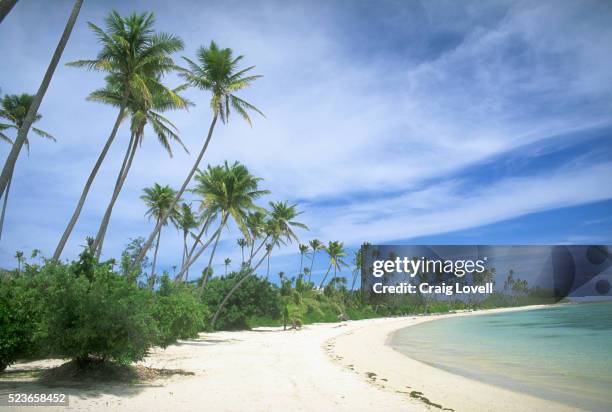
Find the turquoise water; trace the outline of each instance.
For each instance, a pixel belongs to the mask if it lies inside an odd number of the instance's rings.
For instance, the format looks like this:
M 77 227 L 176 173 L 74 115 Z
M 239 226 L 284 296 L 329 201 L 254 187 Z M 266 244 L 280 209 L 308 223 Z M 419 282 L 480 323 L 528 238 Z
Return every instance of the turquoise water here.
M 549 308 L 517 312 L 443 319 L 396 331 L 391 340 L 391 346 L 408 356 L 451 372 L 572 406 L 594 411 L 612 411 L 612 303 L 590 303 L 553 306 Z

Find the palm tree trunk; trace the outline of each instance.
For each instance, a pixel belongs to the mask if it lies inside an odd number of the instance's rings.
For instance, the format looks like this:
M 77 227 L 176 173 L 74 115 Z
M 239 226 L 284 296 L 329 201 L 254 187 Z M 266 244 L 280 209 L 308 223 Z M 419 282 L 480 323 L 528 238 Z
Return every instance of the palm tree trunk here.
M 0 176 L 0 197 L 5 192 L 10 178 L 23 145 L 25 141 L 31 126 L 37 114 L 39 107 L 51 81 L 52 77 L 62 55 L 73 28 L 78 16 L 83 0 L 75 0 L 74 5 L 61 37 L 37 92 L 29 108 L 25 118 L 21 126 L 18 131 L 17 136 L 12 146 Z
M 301 255 L 300 262 L 300 268 L 299 273 L 300 277 L 301 277 L 303 266 L 303 261 L 304 255 L 303 253 L 299 254 Z
M 311 282 L 312 272 L 313 267 L 316 253 L 316 250 L 313 250 L 313 256 L 312 256 L 310 268 L 309 273 L 308 282 Z
M 242 256 L 241 267 L 244 263 L 244 246 L 241 246 L 241 254 Z
M 111 199 L 108 205 L 101 223 L 96 237 L 93 246 L 94 251 L 96 251 L 96 257 L 99 258 L 101 254 L 104 240 L 114 206 L 126 179 L 132 164 L 137 148 L 136 136 L 132 135 L 121 167 Z
M 132 268 L 139 265 L 154 241 L 156 235 L 161 229 L 162 225 L 166 222 L 171 210 L 173 210 L 176 205 L 185 191 L 197 169 L 206 151 L 211 139 L 217 120 L 219 114 L 215 113 L 211 122 L 206 140 L 191 170 L 177 194 L 173 202 L 164 214 L 145 243 L 139 255 L 132 264 Z
M 4 197 L 2 209 L 0 217 L 0 240 L 3 232 L 3 227 L 5 218 L 5 214 L 10 190 L 10 188 L 12 181 L 12 174 L 11 172 L 6 190 L 4 194 Z
M 213 258 L 216 250 L 221 233 L 223 227 L 227 221 L 227 216 L 223 213 L 220 227 L 215 238 L 215 241 L 211 253 L 202 284 L 202 288 L 203 290 L 209 278 L 212 265 Z
M 81 212 L 90 189 L 94 179 L 114 140 L 123 117 L 127 101 L 127 96 L 124 96 L 124 101 L 120 109 L 111 133 L 106 142 L 87 180 L 74 212 L 55 250 L 53 258 L 55 260 L 59 259 L 70 235 L 75 226 Z
M 155 284 L 156 278 L 155 272 L 156 266 L 157 256 L 160 242 L 161 232 L 162 231 L 158 232 L 156 244 L 154 251 L 154 255 L 152 263 L 151 275 L 150 282 L 151 289 L 153 289 Z
M 0 24 L 12 9 L 17 2 L 17 0 L 0 0 Z
M 354 288 L 356 281 L 357 276 L 359 272 L 358 271 L 354 271 L 353 279 L 352 282 L 351 287 L 351 291 L 355 290 L 354 289 Z
M 211 321 L 211 329 L 213 329 L 216 321 L 222 310 L 229 299 L 251 274 L 253 274 L 267 256 L 270 254 L 271 250 L 269 250 L 259 261 L 256 266 L 248 271 L 234 286 L 228 293 L 224 298 L 217 309 Z
M 267 253 L 267 266 L 266 279 L 270 278 L 269 277 L 270 261 L 270 253 Z
M 188 230 L 184 230 L 183 233 L 183 250 L 181 264 L 181 269 L 185 263 L 185 261 L 187 254 L 187 240 Z
M 330 265 L 319 287 L 320 288 L 322 288 L 329 273 L 331 269 L 332 265 L 330 262 Z

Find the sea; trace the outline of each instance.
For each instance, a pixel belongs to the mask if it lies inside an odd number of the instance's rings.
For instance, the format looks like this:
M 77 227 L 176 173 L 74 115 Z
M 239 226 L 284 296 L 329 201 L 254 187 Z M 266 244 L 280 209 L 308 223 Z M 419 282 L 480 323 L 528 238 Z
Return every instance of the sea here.
M 548 307 L 522 311 L 447 318 L 424 323 L 397 331 L 391 338 L 390 345 L 405 355 L 433 366 L 467 377 L 589 411 L 612 411 L 612 302 L 561 304 Z

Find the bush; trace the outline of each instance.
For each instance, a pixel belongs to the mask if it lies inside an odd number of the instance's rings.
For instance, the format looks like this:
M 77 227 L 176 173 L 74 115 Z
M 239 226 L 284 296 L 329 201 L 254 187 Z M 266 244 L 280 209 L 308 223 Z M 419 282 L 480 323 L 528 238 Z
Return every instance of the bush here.
M 31 358 L 38 352 L 37 338 L 42 309 L 40 288 L 35 278 L 14 272 L 2 271 L 0 275 L 0 372 L 18 359 Z
M 146 355 L 148 350 L 156 340 L 157 334 L 156 322 L 153 316 L 153 293 L 146 289 L 140 289 L 132 279 L 121 276 L 113 272 L 108 264 L 91 263 L 88 258 L 89 252 L 84 252 L 79 262 L 70 266 L 48 264 L 42 269 L 52 271 L 45 301 L 44 344 L 51 355 L 75 359 L 83 363 L 91 358 L 114 361 L 122 364 L 126 364 L 143 359 Z
M 204 306 L 199 302 L 195 291 L 191 285 L 187 285 L 172 282 L 166 274 L 161 278 L 159 291 L 157 292 L 154 316 L 158 325 L 157 345 L 165 347 L 179 339 L 185 339 L 197 337 L 198 332 L 202 331 L 204 327 L 204 319 L 210 317 Z

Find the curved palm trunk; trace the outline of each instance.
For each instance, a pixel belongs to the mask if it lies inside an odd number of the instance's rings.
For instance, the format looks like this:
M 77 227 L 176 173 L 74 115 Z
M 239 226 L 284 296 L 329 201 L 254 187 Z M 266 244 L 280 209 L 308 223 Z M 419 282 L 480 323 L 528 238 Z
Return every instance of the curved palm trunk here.
M 259 261 L 255 267 L 251 269 L 249 269 L 247 273 L 240 279 L 228 293 L 224 298 L 217 309 L 211 321 L 211 328 L 214 329 L 214 325 L 226 303 L 240 286 L 245 282 L 248 277 L 252 275 L 261 264 L 265 258 L 269 255 L 271 251 L 268 251 Z M 250 260 L 248 263 L 250 264 Z
M 0 3 L 0 24 L 12 9 L 17 2 L 17 0 L 1 0 Z
M 96 253 L 96 257 L 99 258 L 101 254 L 104 240 L 110 220 L 113 209 L 126 179 L 132 164 L 137 148 L 136 136 L 132 134 L 129 145 L 123 160 L 122 164 L 111 199 L 108 205 L 101 223 L 93 245 L 93 248 Z
M 331 269 L 332 265 L 331 263 L 319 287 L 320 288 L 322 288 L 329 273 Z
M 0 216 L 0 240 L 3 232 L 3 228 L 7 206 L 11 183 L 12 183 L 12 173 L 11 173 L 7 187 L 5 192 L 4 197 L 1 215 Z
M 87 180 L 74 212 L 58 244 L 54 253 L 53 259 L 57 261 L 60 257 L 71 233 L 79 217 L 93 182 L 110 148 L 115 138 L 122 119 L 127 101 L 127 96 L 124 96 L 124 102 L 120 109 L 111 133 L 106 142 Z
M 156 277 L 155 273 L 157 257 L 160 242 L 161 232 L 162 231 L 158 232 L 156 244 L 154 251 L 154 257 L 153 257 L 151 273 L 150 284 L 151 289 L 153 289 L 156 281 Z
M 183 232 L 183 250 L 181 264 L 181 268 L 183 267 L 187 254 L 187 238 L 188 232 L 189 231 L 185 230 Z
M 57 46 L 37 92 L 29 108 L 25 118 L 21 126 L 18 131 L 17 136 L 12 146 L 0 176 L 0 196 L 6 191 L 9 181 L 14 169 L 17 159 L 24 144 L 29 131 L 38 111 L 39 107 L 51 81 L 52 77 L 62 55 L 71 33 L 78 16 L 83 0 L 76 0 L 59 42 Z
M 270 262 L 270 254 L 272 253 L 268 253 L 267 256 L 267 265 L 266 280 L 269 279 Z
M 132 264 L 132 267 L 139 265 L 154 241 L 156 235 L 160 232 L 162 225 L 166 222 L 171 210 L 173 210 L 176 205 L 185 191 L 193 176 L 197 170 L 210 142 L 217 121 L 218 115 L 215 113 L 211 122 L 206 140 L 191 170 L 177 194 L 173 202 L 166 212 L 165 212 L 153 231 L 150 235 L 143 247 L 139 255 Z

